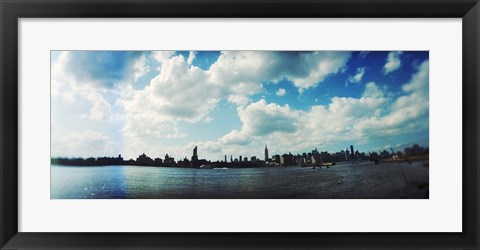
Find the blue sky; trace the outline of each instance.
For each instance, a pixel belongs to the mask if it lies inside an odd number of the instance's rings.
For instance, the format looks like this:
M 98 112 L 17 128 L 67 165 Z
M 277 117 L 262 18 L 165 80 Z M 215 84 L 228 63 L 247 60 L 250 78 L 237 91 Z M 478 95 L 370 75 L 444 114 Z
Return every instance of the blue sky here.
M 167 153 L 177 159 L 191 156 L 192 147 L 198 146 L 199 157 L 221 161 L 225 155 L 262 157 L 264 145 L 268 145 L 270 154 L 310 152 L 315 147 L 322 151 L 337 152 L 353 144 L 355 148 L 366 152 L 416 142 L 428 147 L 429 125 L 429 51 L 245 51 L 52 51 L 51 79 L 52 117 L 52 157 L 89 157 L 123 155 L 125 159 L 135 158 L 142 153 L 155 157 L 163 157 Z

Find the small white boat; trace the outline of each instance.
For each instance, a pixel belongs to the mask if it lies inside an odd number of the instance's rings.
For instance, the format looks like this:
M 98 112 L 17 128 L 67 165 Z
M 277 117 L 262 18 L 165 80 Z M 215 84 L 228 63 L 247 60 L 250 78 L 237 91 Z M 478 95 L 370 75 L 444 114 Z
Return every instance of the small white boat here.
M 202 165 L 198 168 L 203 169 L 213 169 L 213 166 L 204 164 L 205 165 Z

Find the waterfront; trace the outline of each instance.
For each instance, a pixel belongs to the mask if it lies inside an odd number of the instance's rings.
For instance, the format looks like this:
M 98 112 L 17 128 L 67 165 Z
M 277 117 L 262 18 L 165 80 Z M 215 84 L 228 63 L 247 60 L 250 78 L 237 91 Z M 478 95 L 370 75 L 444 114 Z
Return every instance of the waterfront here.
M 369 161 L 355 163 L 343 162 L 329 168 L 317 168 L 294 166 L 233 169 L 204 169 L 128 166 L 75 167 L 67 166 L 51 166 L 51 199 L 196 199 L 200 198 L 217 199 L 227 198 L 235 199 L 369 199 L 428 198 L 428 167 L 424 167 L 420 161 L 409 164 L 405 162 L 383 163 L 376 165 Z

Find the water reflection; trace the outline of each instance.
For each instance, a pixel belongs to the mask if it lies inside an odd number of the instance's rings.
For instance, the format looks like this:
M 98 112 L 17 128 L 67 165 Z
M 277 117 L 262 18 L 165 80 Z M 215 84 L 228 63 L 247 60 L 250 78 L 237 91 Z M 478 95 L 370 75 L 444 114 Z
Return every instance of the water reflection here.
M 358 165 L 342 164 L 326 169 L 312 169 L 308 167 L 278 167 L 239 169 L 194 169 L 129 166 L 78 167 L 51 166 L 51 199 L 58 199 L 153 199 L 230 198 L 383 198 L 428 198 L 428 169 L 423 167 L 419 164 L 386 164 L 374 165 L 367 162 Z

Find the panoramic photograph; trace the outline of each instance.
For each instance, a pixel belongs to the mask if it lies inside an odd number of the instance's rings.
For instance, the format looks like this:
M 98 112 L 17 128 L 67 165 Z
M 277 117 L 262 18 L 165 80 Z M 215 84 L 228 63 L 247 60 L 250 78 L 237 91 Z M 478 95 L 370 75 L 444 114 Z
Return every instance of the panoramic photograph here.
M 51 140 L 50 199 L 429 199 L 429 51 L 261 51 L 229 50 L 221 51 L 63 51 L 51 51 Z

